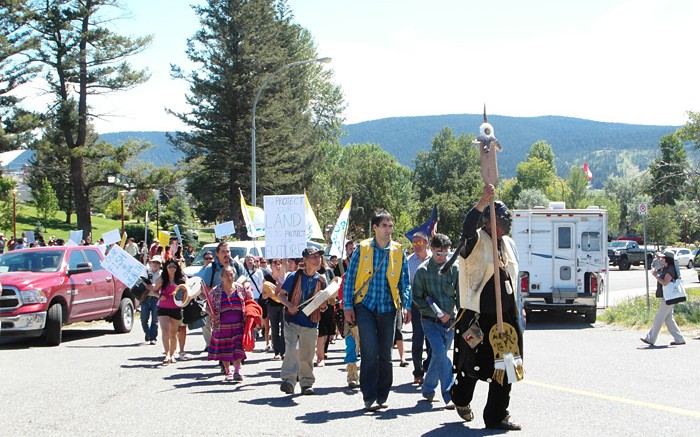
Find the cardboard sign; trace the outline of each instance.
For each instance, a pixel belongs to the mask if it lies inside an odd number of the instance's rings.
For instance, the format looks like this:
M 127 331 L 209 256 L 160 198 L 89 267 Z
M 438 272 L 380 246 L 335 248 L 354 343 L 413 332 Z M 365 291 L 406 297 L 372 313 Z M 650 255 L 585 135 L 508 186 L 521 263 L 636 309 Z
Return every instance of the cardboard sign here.
M 306 199 L 304 194 L 296 195 L 264 196 L 265 224 L 266 246 L 265 252 L 267 258 L 292 258 L 301 257 L 302 252 L 306 246 Z
M 226 236 L 234 234 L 235 232 L 234 221 L 230 221 L 228 222 L 222 223 L 215 225 L 215 238 L 222 238 Z
M 102 235 L 104 242 L 107 245 L 118 243 L 121 241 L 121 237 L 120 232 L 118 229 L 114 229 L 114 230 L 107 232 Z
M 111 273 L 128 287 L 130 288 L 134 286 L 141 275 L 145 275 L 145 266 L 136 260 L 133 256 L 129 255 L 126 251 L 117 245 L 113 245 L 102 264 L 105 269 Z
M 83 230 L 78 230 L 76 231 L 70 231 L 69 240 L 69 242 L 73 242 L 76 245 L 80 245 L 83 238 Z

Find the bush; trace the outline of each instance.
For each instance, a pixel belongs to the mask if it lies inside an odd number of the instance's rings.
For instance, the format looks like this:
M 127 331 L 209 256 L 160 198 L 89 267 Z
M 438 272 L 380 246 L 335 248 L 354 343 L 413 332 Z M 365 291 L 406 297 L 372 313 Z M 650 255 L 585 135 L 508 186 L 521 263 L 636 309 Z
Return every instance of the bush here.
M 132 223 L 130 224 L 125 224 L 125 231 L 129 237 L 134 238 L 134 241 L 138 243 L 139 241 L 143 240 L 144 236 L 144 224 L 136 224 Z M 149 227 L 148 232 L 148 239 L 149 245 L 153 241 L 154 233 Z
M 658 306 L 659 299 L 652 296 L 650 298 L 650 308 L 647 312 L 646 303 L 646 296 L 637 296 L 639 297 L 630 298 L 613 307 L 607 309 L 601 316 L 601 320 L 607 323 L 631 327 L 648 328 L 652 325 Z M 696 293 L 689 292 L 689 296 L 688 301 L 675 305 L 674 316 L 676 321 L 679 326 L 700 325 L 700 298 L 693 296 Z

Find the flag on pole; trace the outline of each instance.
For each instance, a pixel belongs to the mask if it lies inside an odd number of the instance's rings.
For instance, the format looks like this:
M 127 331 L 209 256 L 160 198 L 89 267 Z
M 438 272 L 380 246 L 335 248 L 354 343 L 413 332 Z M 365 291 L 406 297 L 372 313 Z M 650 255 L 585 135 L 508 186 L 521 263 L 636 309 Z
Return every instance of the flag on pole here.
M 587 180 L 587 181 L 591 181 L 592 177 L 592 173 L 589 168 L 587 163 L 585 161 L 583 164 L 583 171 L 586 176 Z
M 306 213 L 307 235 L 307 239 L 317 239 L 324 240 L 324 236 L 317 219 L 314 213 L 308 198 L 305 191 L 306 207 Z
M 430 217 L 427 221 L 418 227 L 413 229 L 409 231 L 405 234 L 406 238 L 410 241 L 416 232 L 422 232 L 426 234 L 428 238 L 432 238 L 437 229 L 438 218 L 437 203 L 435 203 Z
M 261 208 L 247 205 L 241 190 L 239 188 L 241 203 L 241 209 L 248 236 L 252 238 L 260 237 L 265 235 L 265 221 L 264 210 Z
M 341 260 L 345 258 L 345 241 L 349 220 L 349 216 L 351 208 L 352 196 L 351 196 L 345 205 L 339 216 L 336 224 L 333 230 L 331 237 L 332 244 L 330 250 L 329 256 L 336 255 Z

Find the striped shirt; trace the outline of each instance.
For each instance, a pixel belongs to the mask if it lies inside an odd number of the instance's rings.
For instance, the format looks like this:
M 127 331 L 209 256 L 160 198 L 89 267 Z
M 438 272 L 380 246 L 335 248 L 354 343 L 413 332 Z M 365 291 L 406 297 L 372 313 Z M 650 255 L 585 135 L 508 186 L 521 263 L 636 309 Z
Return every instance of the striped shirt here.
M 376 272 L 369 281 L 367 293 L 361 303 L 371 311 L 378 313 L 388 313 L 396 310 L 391 293 L 387 278 L 387 268 L 389 260 L 389 254 L 384 255 L 385 251 L 389 249 L 390 243 L 385 250 L 376 245 L 376 238 L 371 243 L 373 250 L 373 271 Z M 360 248 L 353 252 L 344 282 L 343 295 L 344 306 L 345 310 L 353 309 L 353 297 L 360 258 Z M 400 300 L 403 308 L 410 310 L 411 302 L 411 290 L 408 271 L 408 263 L 405 254 L 402 254 L 402 263 L 400 279 L 398 284 Z

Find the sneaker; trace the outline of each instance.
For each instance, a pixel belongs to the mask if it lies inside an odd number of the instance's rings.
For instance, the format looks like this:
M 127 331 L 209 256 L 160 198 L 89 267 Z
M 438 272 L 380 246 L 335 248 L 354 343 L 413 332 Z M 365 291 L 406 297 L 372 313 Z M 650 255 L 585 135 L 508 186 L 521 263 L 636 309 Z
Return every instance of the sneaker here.
M 301 391 L 303 395 L 314 395 L 315 393 L 313 388 L 311 387 L 302 387 L 302 391 Z
M 285 381 L 281 384 L 280 389 L 280 390 L 287 394 L 293 394 L 294 392 L 294 386 L 291 382 L 287 381 Z
M 151 345 L 155 345 L 156 344 L 156 340 L 150 340 L 149 344 Z
M 358 383 L 357 381 L 349 381 L 348 383 L 348 387 L 352 389 L 357 388 L 359 384 Z
M 414 382 L 413 383 L 418 385 L 422 385 L 424 380 L 424 378 L 419 376 L 414 378 Z
M 684 345 L 687 343 L 685 342 L 678 342 L 674 341 L 670 343 L 670 345 L 674 345 L 675 346 L 680 345 Z
M 191 357 L 189 354 L 188 354 L 184 352 L 180 352 L 178 355 L 178 359 L 182 361 L 186 361 L 192 358 Z
M 388 407 L 387 401 L 386 400 L 380 401 L 378 399 L 377 404 L 380 409 L 387 409 Z
M 271 359 L 274 361 L 278 361 L 282 360 L 281 356 L 278 354 L 277 354 Z
M 639 339 L 641 340 L 641 341 L 646 344 L 650 346 L 654 346 L 654 344 L 647 340 L 647 339 L 643 337 Z
M 242 382 L 243 380 L 243 378 L 241 374 L 239 373 L 234 373 L 233 376 L 233 381 L 238 382 Z
M 445 408 L 447 410 L 455 410 L 456 406 L 455 405 L 452 401 L 450 401 L 446 403 Z
M 468 422 L 473 420 L 474 419 L 474 415 L 470 405 L 466 405 L 468 406 L 462 407 L 456 406 L 456 410 L 458 415 L 464 420 Z

